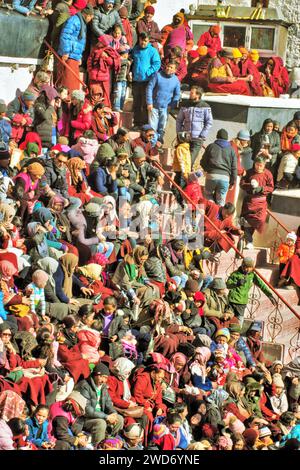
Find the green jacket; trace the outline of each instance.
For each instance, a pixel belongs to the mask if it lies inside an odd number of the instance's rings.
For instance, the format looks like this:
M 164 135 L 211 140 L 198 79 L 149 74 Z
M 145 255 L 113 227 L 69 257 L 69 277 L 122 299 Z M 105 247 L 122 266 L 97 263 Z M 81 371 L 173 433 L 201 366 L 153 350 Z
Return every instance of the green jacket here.
M 259 278 L 255 272 L 251 272 L 247 274 L 243 273 L 241 267 L 232 273 L 229 277 L 226 284 L 229 291 L 228 298 L 230 303 L 234 303 L 242 305 L 246 305 L 248 303 L 249 295 L 250 290 L 253 284 L 259 287 L 262 291 L 268 298 L 272 297 L 272 292 L 268 288 L 264 282 Z M 242 279 L 246 280 L 245 284 L 239 285 Z

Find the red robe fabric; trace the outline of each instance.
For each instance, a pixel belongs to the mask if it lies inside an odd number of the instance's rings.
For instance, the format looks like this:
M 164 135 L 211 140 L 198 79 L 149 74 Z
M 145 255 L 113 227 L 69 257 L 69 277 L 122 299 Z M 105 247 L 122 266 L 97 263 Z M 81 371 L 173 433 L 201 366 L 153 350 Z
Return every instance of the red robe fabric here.
M 253 75 L 253 81 L 249 83 L 250 88 L 254 96 L 263 96 L 263 92 L 260 83 L 260 73 L 257 68 L 250 59 L 246 59 L 245 61 L 239 63 L 239 67 L 241 72 L 241 76 L 244 77 L 248 75 Z
M 202 46 L 206 46 L 208 48 L 208 52 L 215 53 L 219 52 L 222 49 L 220 37 L 219 36 L 215 37 L 212 37 L 209 31 L 207 31 L 201 35 L 197 43 L 198 47 Z
M 271 57 L 274 62 L 274 67 L 272 72 L 269 78 L 267 78 L 267 82 L 271 87 L 276 97 L 278 97 L 282 94 L 287 94 L 289 87 L 289 77 L 287 69 L 283 65 L 282 59 L 279 57 Z
M 272 193 L 274 189 L 274 183 L 272 174 L 269 170 L 265 169 L 263 173 L 259 174 L 253 169 L 248 170 L 245 176 L 241 179 L 240 186 L 247 194 L 244 199 L 241 214 L 246 219 L 250 226 L 261 233 L 263 230 L 267 214 L 267 195 Z M 264 188 L 262 193 L 257 194 L 253 194 L 253 189 L 250 183 L 252 180 L 256 180 L 260 186 Z
M 108 391 L 114 406 L 115 406 L 122 409 L 127 409 L 128 407 L 128 402 L 124 400 L 123 401 L 124 387 L 123 382 L 116 377 L 112 375 L 110 376 L 109 376 L 107 385 L 108 387 Z M 124 422 L 124 427 L 126 427 L 131 424 L 135 423 L 137 421 L 133 418 L 129 417 L 125 417 Z M 131 400 L 134 401 L 134 397 L 131 397 Z
M 220 93 L 233 94 L 240 95 L 251 96 L 251 93 L 249 88 L 248 83 L 242 80 L 238 80 L 233 83 L 209 83 L 207 89 L 209 91 L 213 93 Z
M 300 248 L 300 237 L 298 233 L 298 237 L 296 242 L 295 249 L 296 254 L 288 261 L 283 270 L 281 274 L 281 277 L 286 279 L 291 278 L 299 288 L 300 286 L 300 258 L 297 252 L 299 252 Z
M 69 371 L 73 378 L 76 384 L 80 378 L 85 379 L 89 377 L 90 373 L 89 364 L 87 360 L 82 358 L 82 356 L 78 344 L 73 347 L 69 349 L 66 345 L 60 343 L 58 350 L 58 359 L 65 368 Z
M 80 62 L 70 58 L 65 62 L 69 68 L 65 67 L 64 63 L 60 61 L 57 62 L 57 78 L 55 84 L 56 88 L 63 86 L 67 88 L 70 94 L 75 90 L 81 89 L 81 84 L 79 80 L 80 78 Z M 73 73 L 69 70 L 72 69 Z

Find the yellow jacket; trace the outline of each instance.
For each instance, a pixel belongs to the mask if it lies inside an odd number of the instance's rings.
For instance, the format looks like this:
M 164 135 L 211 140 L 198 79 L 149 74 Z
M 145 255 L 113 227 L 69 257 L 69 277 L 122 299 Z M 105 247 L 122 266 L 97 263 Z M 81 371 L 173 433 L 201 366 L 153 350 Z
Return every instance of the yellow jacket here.
M 191 158 L 190 147 L 189 143 L 181 143 L 176 147 L 174 156 L 173 165 L 173 170 L 176 172 L 181 172 L 182 174 L 187 176 L 191 171 Z

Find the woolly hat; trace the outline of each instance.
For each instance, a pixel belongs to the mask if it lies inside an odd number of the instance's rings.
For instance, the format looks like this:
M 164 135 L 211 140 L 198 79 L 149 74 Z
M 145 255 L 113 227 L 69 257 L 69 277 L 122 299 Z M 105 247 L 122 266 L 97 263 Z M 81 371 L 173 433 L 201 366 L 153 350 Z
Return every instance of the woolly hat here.
M 193 279 L 188 279 L 185 286 L 185 290 L 188 290 L 192 292 L 192 293 L 196 293 L 199 289 L 199 285 L 197 281 Z
M 58 97 L 58 93 L 56 89 L 53 87 L 49 85 L 43 85 L 43 87 L 41 89 L 42 92 L 44 92 L 49 100 L 50 101 L 51 101 L 57 97 Z
M 118 12 L 120 17 L 123 18 L 128 18 L 128 9 L 124 6 L 122 7 L 118 10 Z
M 266 164 L 266 161 L 264 157 L 260 156 L 256 156 L 254 162 L 255 163 L 262 163 Z
M 210 348 L 212 341 L 212 340 L 208 335 L 204 334 L 197 334 L 196 338 L 194 341 L 195 344 L 194 345 L 198 347 L 199 346 L 204 346 Z
M 244 47 L 239 47 L 238 49 L 241 53 L 242 55 L 247 54 L 248 54 L 248 50 Z
M 221 30 L 221 29 L 220 25 L 214 25 L 210 27 L 209 30 L 215 34 L 220 34 Z
M 153 426 L 153 430 L 152 437 L 153 435 L 153 440 L 157 440 L 159 439 L 168 433 L 168 429 L 167 429 L 166 425 L 162 424 L 156 424 Z
M 263 426 L 265 427 L 260 428 L 259 433 L 259 437 L 261 438 L 265 437 L 270 436 L 272 435 L 271 431 L 267 426 Z
M 93 370 L 92 375 L 97 375 L 110 376 L 110 372 L 108 368 L 105 364 L 101 363 L 98 363 Z
M 94 10 L 91 4 L 87 4 L 82 10 L 82 13 L 88 15 L 94 15 Z
M 4 142 L 0 142 L 0 161 L 10 159 L 10 155 L 8 147 Z
M 229 329 L 230 333 L 239 333 L 240 335 L 241 331 L 241 328 L 239 324 L 233 324 L 231 325 L 230 325 Z
M 214 439 L 215 435 L 218 433 L 218 429 L 214 426 L 208 423 L 207 423 L 202 426 L 202 437 L 205 437 L 209 439 Z
M 137 423 L 135 423 L 128 426 L 124 429 L 124 436 L 130 439 L 141 438 L 143 434 L 144 431 L 141 425 Z
M 259 52 L 256 50 L 251 50 L 249 55 L 251 60 L 254 61 L 258 61 L 259 59 Z
M 86 212 L 88 216 L 92 217 L 96 217 L 96 218 L 100 216 L 101 210 L 101 209 L 100 205 L 92 202 L 89 202 L 85 207 L 85 212 Z
M 230 337 L 230 333 L 228 328 L 221 328 L 220 330 L 219 328 L 215 334 L 215 340 L 217 337 L 224 336 L 229 342 Z
M 242 58 L 242 55 L 241 51 L 237 48 L 233 48 L 232 51 L 232 55 L 234 59 L 241 58 Z
M 211 284 L 211 289 L 218 290 L 226 289 L 226 284 L 223 278 L 214 278 L 214 279 Z
M 74 0 L 74 3 L 73 1 L 72 6 L 78 10 L 81 10 L 85 8 L 87 4 L 87 1 L 85 0 Z
M 255 429 L 251 428 L 248 428 L 250 429 L 246 429 L 243 433 L 243 436 L 245 440 L 247 445 L 252 446 L 254 445 L 256 441 L 259 436 L 259 434 Z
M 115 153 L 111 146 L 107 143 L 103 143 L 103 144 L 99 146 L 96 157 L 97 161 L 99 159 L 107 159 L 111 158 L 115 156 Z
M 39 147 L 37 143 L 33 142 L 28 142 L 28 143 L 26 147 L 26 152 L 29 156 L 31 152 L 37 155 L 39 154 Z
M 198 291 L 197 290 L 194 294 L 193 298 L 195 302 L 201 302 L 205 303 L 205 296 L 202 292 Z
M 150 14 L 154 15 L 155 14 L 155 10 L 153 6 L 151 5 L 147 6 L 144 10 L 145 15 L 146 14 Z M 176 16 L 178 16 L 177 14 Z
M 36 97 L 33 93 L 27 90 L 22 94 L 22 97 L 23 101 L 35 101 Z
M 44 167 L 40 164 L 40 163 L 36 162 L 27 166 L 27 170 L 31 175 L 35 176 L 40 177 L 44 175 L 45 171 Z
M 246 141 L 250 141 L 251 139 L 249 131 L 247 129 L 243 129 L 238 132 L 237 137 L 238 139 Z
M 118 450 L 122 449 L 123 445 L 123 440 L 119 437 L 109 437 L 111 438 L 107 438 L 100 442 L 97 448 L 105 450 Z M 108 0 L 111 2 L 112 4 L 112 0 Z
M 221 130 L 218 130 L 216 138 L 218 139 L 228 140 L 228 132 L 224 129 L 219 129 Z
M 255 265 L 255 261 L 250 257 L 245 257 L 242 262 L 243 266 L 248 267 L 249 267 L 253 268 Z
M 199 56 L 206 56 L 208 51 L 208 48 L 205 46 L 200 46 L 197 51 L 198 51 Z
M 7 107 L 4 101 L 2 100 L 0 100 L 0 113 L 5 113 L 7 111 Z
M 297 238 L 297 236 L 295 232 L 291 232 L 287 234 L 286 238 L 287 240 L 290 239 L 294 241 L 294 243 L 296 242 Z
M 290 149 L 292 153 L 293 152 L 296 152 L 300 150 L 300 144 L 299 144 L 296 143 L 292 144 Z
M 82 90 L 73 90 L 73 91 L 71 95 L 71 99 L 75 99 L 79 101 L 83 101 L 82 102 L 85 100 L 85 96 L 86 96 L 84 91 Z
M 132 154 L 132 158 L 141 159 L 146 157 L 146 154 L 143 148 L 139 146 L 138 146 L 136 147 L 135 147 Z
M 126 156 L 124 155 L 129 156 L 128 150 L 127 152 L 126 149 L 122 148 L 118 148 L 116 151 L 116 157 L 124 156 Z
M 84 411 L 86 407 L 87 401 L 87 399 L 78 391 L 72 391 L 72 393 L 68 396 L 66 400 L 74 400 L 81 408 Z
M 298 111 L 294 113 L 293 120 L 300 120 L 300 111 Z
M 275 373 L 272 378 L 272 382 L 274 386 L 279 387 L 285 388 L 284 387 L 284 383 L 282 377 L 279 373 Z

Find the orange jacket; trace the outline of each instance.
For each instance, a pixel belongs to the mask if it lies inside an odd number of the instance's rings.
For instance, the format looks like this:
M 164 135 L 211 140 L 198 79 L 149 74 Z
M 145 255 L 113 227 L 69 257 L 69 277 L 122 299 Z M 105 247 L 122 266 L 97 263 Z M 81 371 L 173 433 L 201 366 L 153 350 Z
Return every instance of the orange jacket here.
M 281 243 L 277 251 L 277 255 L 279 258 L 280 263 L 285 264 L 286 264 L 291 257 L 295 254 L 295 245 L 289 246 L 285 243 Z

